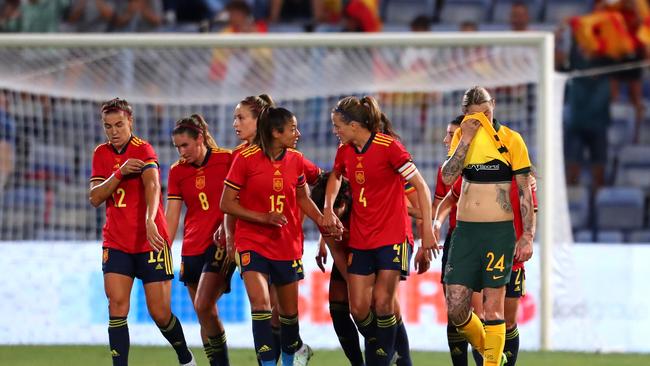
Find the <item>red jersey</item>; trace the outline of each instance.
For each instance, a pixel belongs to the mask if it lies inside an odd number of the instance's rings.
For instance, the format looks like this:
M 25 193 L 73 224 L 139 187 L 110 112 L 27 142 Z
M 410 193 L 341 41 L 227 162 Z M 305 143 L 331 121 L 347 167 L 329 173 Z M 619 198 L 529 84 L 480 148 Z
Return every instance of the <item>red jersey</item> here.
M 412 220 L 410 216 L 409 214 L 408 216 L 408 204 L 407 207 L 407 214 L 405 217 L 406 232 L 407 234 L 408 243 L 412 246 L 414 245 L 414 237 L 412 227 Z M 409 183 L 407 181 L 404 185 L 405 199 L 405 203 L 409 202 L 408 201 L 408 197 L 407 196 L 411 193 L 416 191 L 414 186 L 413 186 Z
M 518 187 L 514 176 L 512 179 L 510 194 L 510 199 L 513 211 L 513 223 L 517 241 L 523 233 L 523 220 L 521 215 L 520 202 L 518 192 Z M 461 177 L 454 183 L 452 192 L 456 197 L 460 196 L 462 181 Z M 534 210 L 537 211 L 538 205 L 536 193 L 536 190 L 532 190 L 532 195 Z M 524 267 L 524 262 L 514 261 L 512 269 L 513 271 Z
M 239 201 L 242 206 L 250 210 L 264 213 L 275 211 L 284 214 L 288 221 L 286 225 L 279 227 L 255 223 L 241 219 L 237 220 L 235 235 L 235 245 L 238 251 L 252 250 L 269 259 L 276 260 L 295 260 L 302 257 L 302 222 L 296 199 L 296 189 L 306 184 L 303 165 L 304 160 L 302 154 L 294 149 L 286 149 L 281 158 L 275 161 L 271 161 L 256 144 L 241 151 L 235 158 L 225 181 L 225 185 L 239 192 Z
M 310 185 L 315 185 L 322 171 L 318 166 L 302 155 L 304 160 L 304 165 L 303 165 L 306 183 Z M 244 142 L 239 145 L 233 149 L 232 153 L 233 161 L 236 156 L 240 154 L 241 151 L 250 146 L 249 142 Z
M 449 186 L 445 185 L 442 179 L 442 172 L 441 174 L 442 167 L 439 167 L 437 175 L 437 180 L 434 197 L 436 199 L 442 200 L 452 188 L 452 186 L 459 185 L 457 192 L 461 192 L 460 191 L 460 185 L 462 182 L 462 177 L 459 176 L 453 185 Z M 449 230 L 450 232 L 455 229 L 456 223 L 457 211 L 457 207 L 455 204 L 451 209 L 449 216 Z M 453 192 L 458 199 L 460 193 L 457 194 Z M 435 215 L 435 212 L 431 214 Z
M 224 214 L 220 209 L 219 205 L 223 190 L 223 183 L 226 177 L 232 161 L 232 155 L 230 150 L 222 149 L 208 149 L 204 160 L 200 166 L 180 161 L 174 164 L 170 169 L 168 183 L 168 200 L 182 200 L 187 208 L 184 221 L 184 227 L 182 251 L 182 256 L 194 256 L 202 254 L 213 242 L 213 234 L 222 223 Z
M 146 204 L 144 186 L 140 174 L 125 175 L 112 195 L 106 201 L 106 222 L 103 229 L 103 246 L 116 249 L 131 254 L 151 251 L 152 249 L 147 239 L 146 230 Z M 157 156 L 152 146 L 147 142 L 133 136 L 120 153 L 109 142 L 99 145 L 94 151 L 90 181 L 100 182 L 109 178 L 129 157 L 144 161 L 145 165 L 141 171 L 151 168 L 158 169 Z M 161 195 L 160 202 L 155 220 L 159 233 L 165 241 L 169 242 Z
M 353 199 L 350 223 L 350 247 L 357 249 L 366 250 L 403 242 L 407 239 L 406 220 L 407 210 L 404 188 L 404 181 L 412 178 L 417 172 L 410 155 L 399 141 L 387 135 L 378 133 L 373 134 L 360 152 L 351 144 L 341 145 L 337 151 L 333 171 L 339 176 L 344 175 L 349 181 Z

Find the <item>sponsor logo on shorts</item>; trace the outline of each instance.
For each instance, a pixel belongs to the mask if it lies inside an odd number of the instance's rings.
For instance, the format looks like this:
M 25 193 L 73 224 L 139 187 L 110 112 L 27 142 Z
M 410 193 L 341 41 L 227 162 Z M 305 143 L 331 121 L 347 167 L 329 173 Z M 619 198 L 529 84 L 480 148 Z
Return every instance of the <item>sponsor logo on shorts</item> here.
M 103 250 L 102 259 L 103 263 L 106 263 L 108 261 L 109 257 L 109 250 L 110 249 L 106 248 L 104 249 Z
M 353 253 L 349 253 L 348 256 L 347 260 L 347 264 L 349 267 L 352 263 L 353 259 Z
M 492 278 L 493 280 L 497 280 L 503 278 L 504 276 L 505 275 L 501 275 L 499 276 L 493 275 Z
M 250 264 L 250 253 L 243 253 L 241 256 L 241 262 L 242 266 L 246 266 Z
M 162 270 L 163 268 L 163 266 L 159 263 L 158 263 L 155 268 L 155 270 Z

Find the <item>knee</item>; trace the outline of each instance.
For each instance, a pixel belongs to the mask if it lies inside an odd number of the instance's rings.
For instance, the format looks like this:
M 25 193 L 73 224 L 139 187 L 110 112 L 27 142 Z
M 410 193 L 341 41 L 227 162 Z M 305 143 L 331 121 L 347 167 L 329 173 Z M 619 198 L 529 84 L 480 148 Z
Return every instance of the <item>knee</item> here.
M 370 310 L 368 307 L 364 306 L 360 303 L 358 303 L 350 302 L 349 307 L 350 305 L 350 312 L 354 318 L 355 319 L 359 320 L 363 320 L 368 314 Z
M 272 309 L 269 298 L 265 296 L 261 295 L 257 295 L 255 296 L 251 296 L 249 297 L 251 309 L 253 311 L 271 311 Z
M 449 306 L 448 311 L 448 321 L 455 326 L 459 326 L 465 323 L 468 319 L 470 315 L 466 308 L 459 306 Z
M 394 313 L 394 304 L 393 297 L 387 294 L 377 294 L 374 298 L 374 302 L 375 312 L 379 315 L 389 315 Z
M 171 318 L 171 310 L 168 308 L 160 307 L 162 308 L 150 309 L 149 308 L 149 312 L 150 316 L 155 323 L 160 327 L 162 327 L 166 326 L 169 322 Z
M 208 301 L 204 298 L 197 296 L 194 304 L 194 308 L 199 318 L 204 318 L 214 314 L 216 315 L 216 310 L 215 305 Z
M 118 298 L 114 298 L 108 297 L 109 309 L 109 314 L 113 316 L 125 316 L 128 314 L 130 306 L 129 298 L 123 298 L 125 299 Z

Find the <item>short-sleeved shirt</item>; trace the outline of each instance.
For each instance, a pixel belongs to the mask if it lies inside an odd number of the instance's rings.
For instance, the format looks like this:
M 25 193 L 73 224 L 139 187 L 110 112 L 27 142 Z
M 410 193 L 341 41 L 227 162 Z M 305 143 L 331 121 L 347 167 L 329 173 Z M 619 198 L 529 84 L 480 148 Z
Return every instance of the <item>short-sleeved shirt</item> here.
M 312 185 L 316 184 L 320 175 L 322 171 L 318 166 L 308 159 L 303 155 L 304 161 L 304 169 L 305 179 L 308 185 Z M 250 146 L 249 142 L 244 142 L 233 149 L 232 153 L 233 155 L 233 160 L 241 151 Z
M 232 155 L 230 150 L 222 149 L 209 149 L 201 165 L 190 164 L 181 160 L 173 165 L 170 170 L 168 182 L 168 200 L 182 200 L 187 208 L 184 221 L 184 228 L 182 252 L 182 256 L 193 256 L 203 254 L 213 241 L 213 235 L 223 220 L 223 213 L 219 207 L 224 185 L 224 181 L 231 165 Z
M 296 198 L 296 190 L 306 184 L 303 165 L 304 160 L 301 153 L 293 149 L 288 149 L 275 161 L 270 160 L 257 145 L 252 145 L 239 153 L 234 160 L 225 182 L 226 186 L 238 191 L 240 205 L 250 210 L 263 213 L 274 211 L 281 213 L 286 217 L 288 223 L 280 227 L 256 223 L 241 219 L 237 220 L 235 235 L 235 245 L 239 253 L 248 250 L 254 251 L 269 259 L 276 260 L 294 260 L 302 257 L 302 222 Z
M 462 175 L 467 180 L 473 182 L 506 182 L 511 181 L 513 175 L 526 173 L 530 172 L 531 165 L 526 144 L 520 134 L 494 120 L 493 128 L 496 133 L 495 137 L 491 136 L 484 126 L 480 126 L 468 149 L 464 163 Z M 461 138 L 461 128 L 455 131 L 449 150 L 449 157 L 455 151 Z
M 146 202 L 144 185 L 140 174 L 125 175 L 111 196 L 106 201 L 106 222 L 103 229 L 103 246 L 120 250 L 131 254 L 151 251 L 151 246 L 147 240 L 146 225 Z M 133 158 L 141 160 L 145 163 L 142 172 L 148 169 L 159 169 L 156 153 L 149 143 L 133 135 L 122 151 L 118 151 L 109 143 L 100 144 L 94 151 L 90 182 L 100 182 L 109 178 L 126 160 Z M 159 206 L 154 220 L 160 234 L 165 241 L 169 243 L 166 223 L 161 196 Z
M 459 184 L 459 188 L 463 178 L 459 176 L 454 184 L 451 186 L 445 185 L 442 179 L 442 168 L 440 167 L 438 171 L 434 197 L 436 199 L 443 200 L 449 191 L 452 190 L 452 186 L 456 186 L 454 185 Z M 457 206 L 455 204 L 451 209 L 449 216 L 449 229 L 450 231 L 454 229 L 456 225 L 457 210 Z M 455 197 L 458 198 L 459 194 Z M 457 191 L 460 192 L 460 189 Z
M 337 176 L 345 176 L 349 181 L 353 199 L 350 223 L 350 237 L 349 246 L 355 249 L 368 250 L 392 244 L 401 243 L 407 239 L 406 221 L 407 209 L 404 188 L 404 181 L 410 179 L 418 172 L 408 152 L 399 141 L 386 134 L 372 134 L 364 147 L 360 150 L 350 143 L 342 145 L 338 148 L 333 169 Z

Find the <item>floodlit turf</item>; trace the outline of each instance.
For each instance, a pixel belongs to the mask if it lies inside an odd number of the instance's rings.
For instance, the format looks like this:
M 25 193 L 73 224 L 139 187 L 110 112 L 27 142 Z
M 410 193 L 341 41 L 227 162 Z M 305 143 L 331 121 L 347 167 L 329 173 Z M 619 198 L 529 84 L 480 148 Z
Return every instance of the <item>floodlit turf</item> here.
M 10 366 L 111 366 L 110 358 L 107 347 L 97 346 L 0 346 L 0 364 Z M 520 356 L 517 364 L 523 366 L 627 366 L 650 365 L 650 355 L 628 354 L 605 354 L 524 352 Z M 130 357 L 130 365 L 137 366 L 154 366 L 177 365 L 174 354 L 171 348 L 149 347 L 132 347 Z M 310 366 L 343 366 L 347 364 L 342 352 L 317 350 Z M 448 355 L 444 353 L 422 352 L 414 352 L 413 359 L 414 366 L 436 365 L 451 365 Z M 249 349 L 230 350 L 231 366 L 255 366 L 253 351 Z M 207 366 L 207 361 L 201 349 L 192 349 L 198 360 L 198 365 Z

